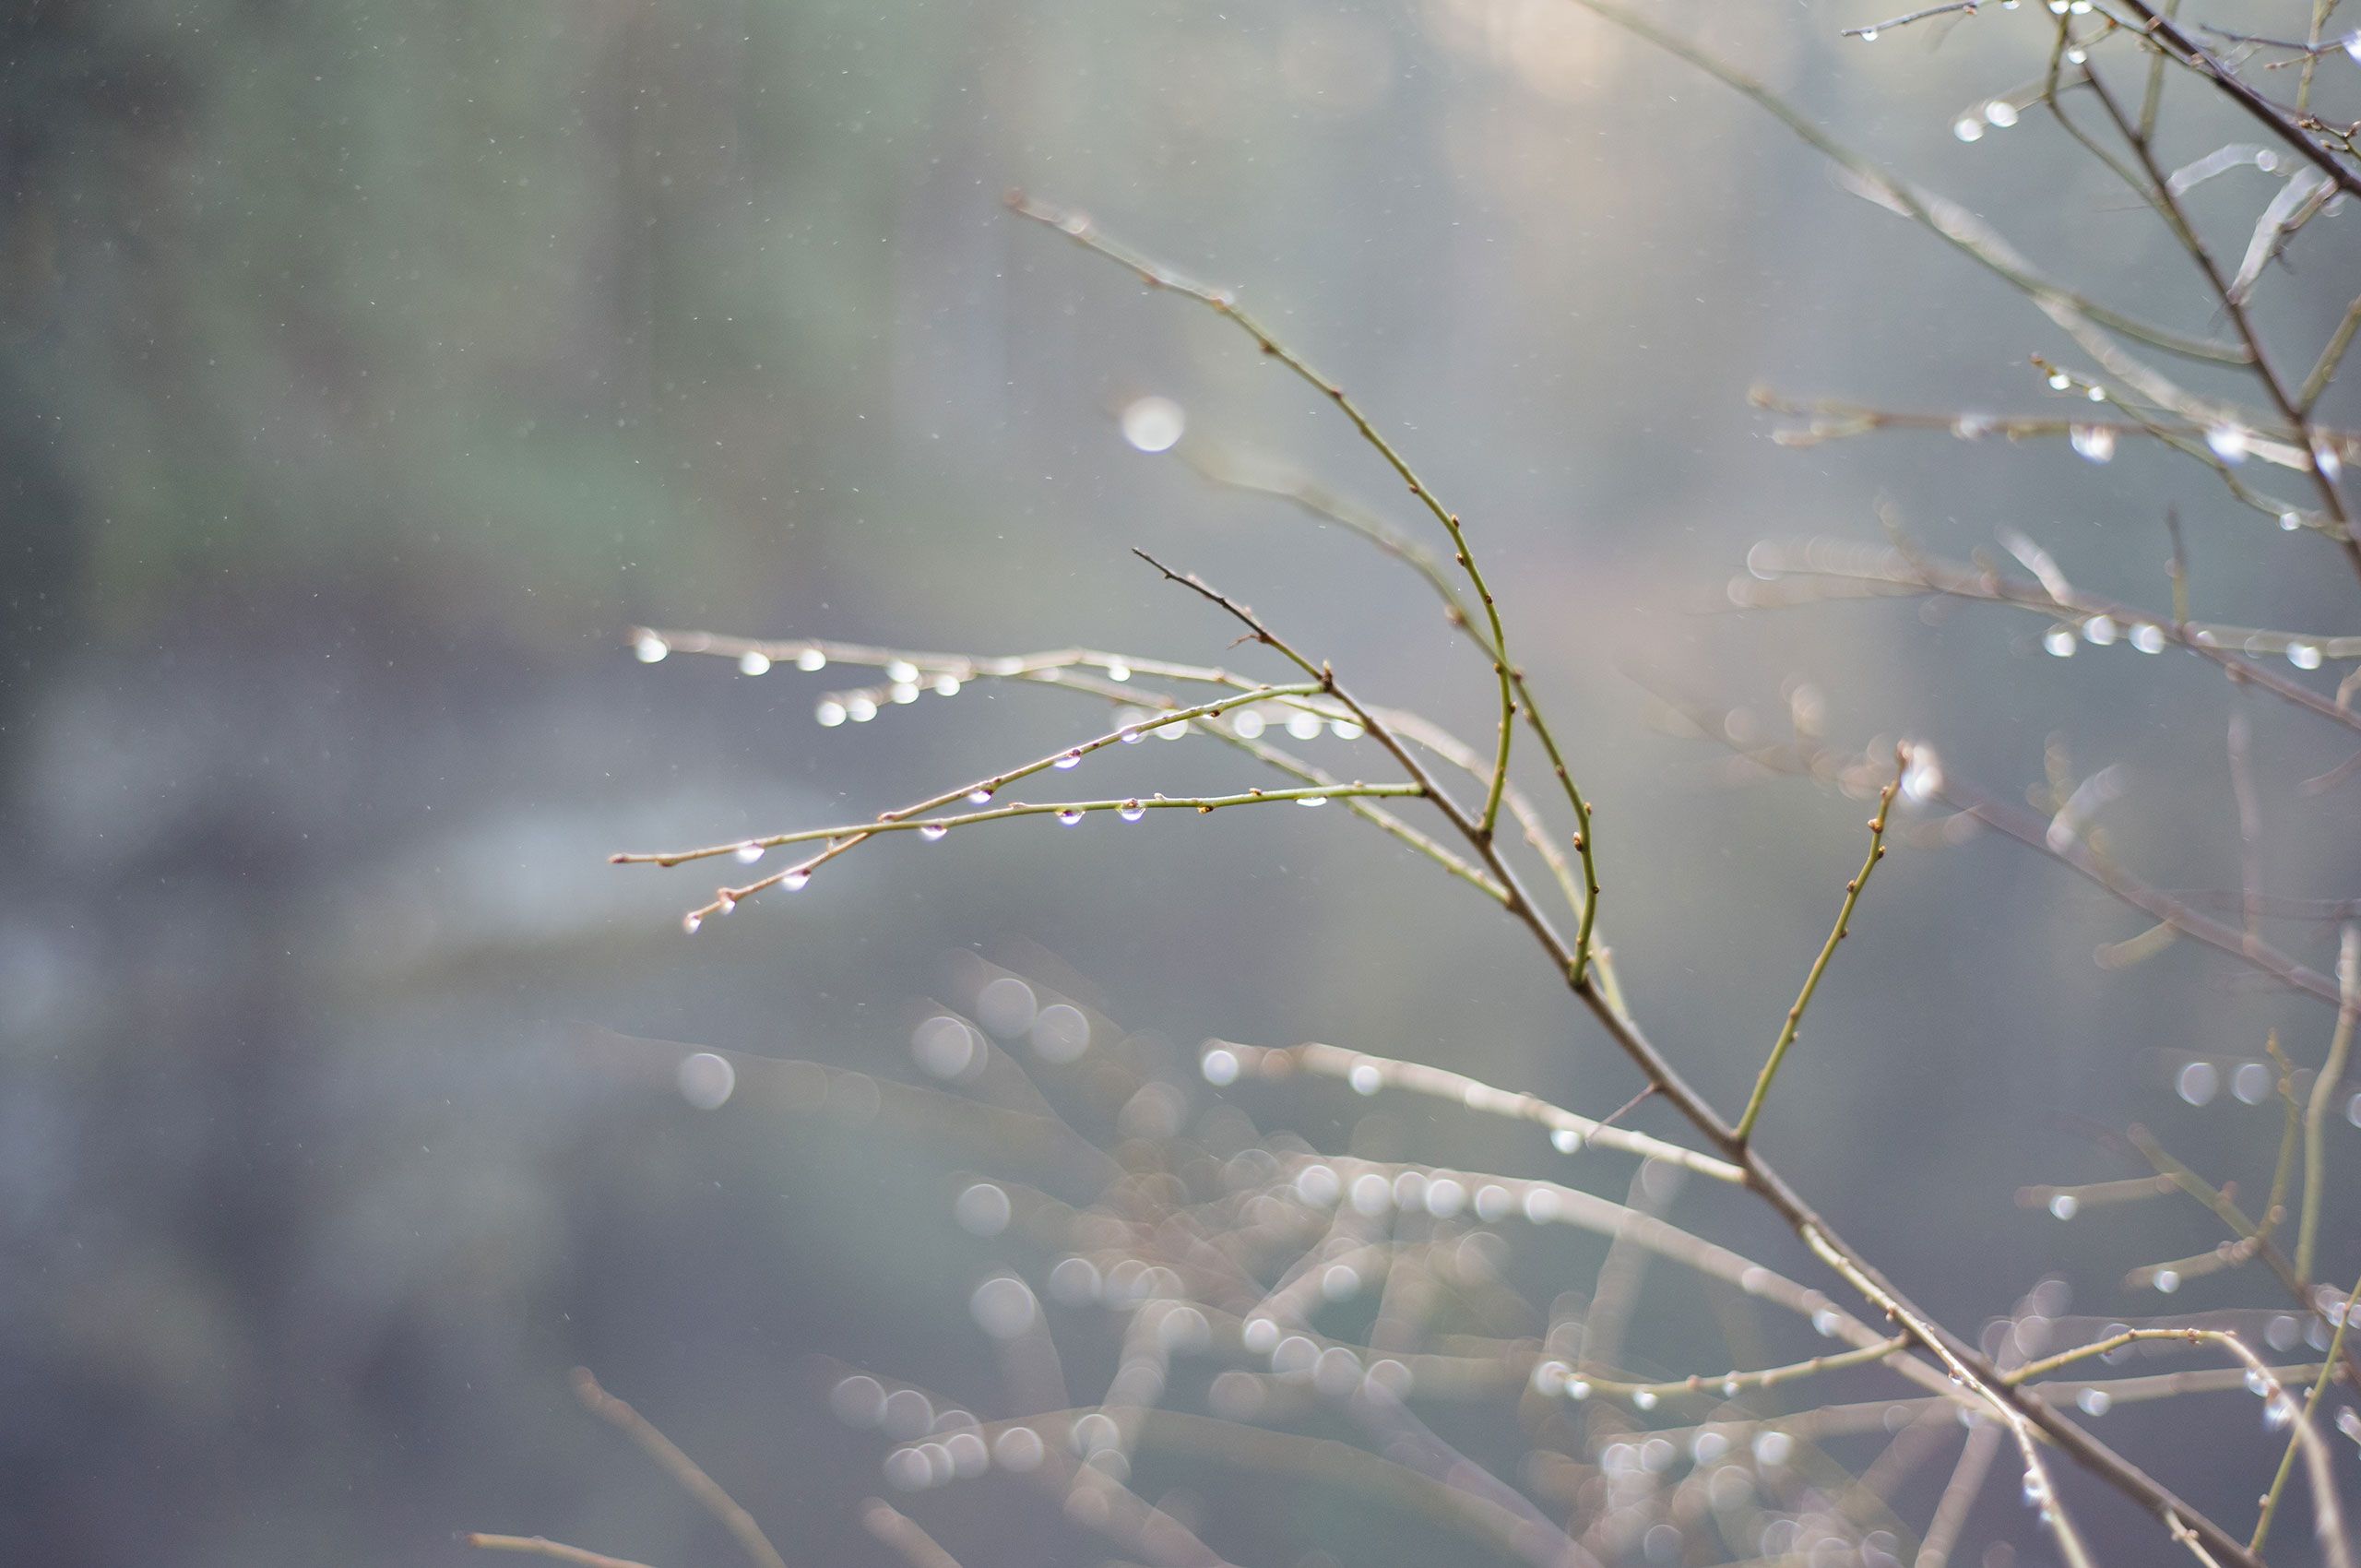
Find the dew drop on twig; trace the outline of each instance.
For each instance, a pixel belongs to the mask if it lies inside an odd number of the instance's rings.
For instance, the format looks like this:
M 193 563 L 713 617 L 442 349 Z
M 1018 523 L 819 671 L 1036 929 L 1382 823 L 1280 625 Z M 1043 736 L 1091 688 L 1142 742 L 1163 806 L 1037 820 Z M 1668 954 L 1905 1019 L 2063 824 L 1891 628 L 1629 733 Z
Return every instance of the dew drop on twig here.
M 1146 814 L 1146 807 L 1141 802 L 1135 800 L 1125 802 L 1119 810 L 1118 815 L 1125 822 L 1139 822 Z
M 761 843 L 750 840 L 738 846 L 734 852 L 734 858 L 742 864 L 751 864 L 761 860 L 765 850 Z
M 2115 432 L 2110 427 L 2094 425 L 2075 425 L 2070 431 L 2070 440 L 2074 451 L 2091 462 L 2101 464 L 2110 461 L 2116 451 L 2117 440 Z
M 796 660 L 797 668 L 806 672 L 815 672 L 825 668 L 828 662 L 827 654 L 816 647 L 807 647 L 798 654 Z
M 950 828 L 939 822 L 928 822 L 921 825 L 918 830 L 921 838 L 931 842 L 938 842 L 946 837 Z
M 742 673 L 748 676 L 758 676 L 766 672 L 772 668 L 772 661 L 767 655 L 757 649 L 750 649 L 743 653 L 739 659 L 739 668 Z
M 1057 820 L 1062 826 L 1072 826 L 1079 825 L 1083 820 L 1085 814 L 1077 810 L 1068 809 L 1057 813 Z
M 1186 411 L 1170 398 L 1152 395 L 1133 400 L 1121 410 L 1121 422 L 1123 438 L 1137 451 L 1151 454 L 1166 452 L 1175 445 L 1185 432 Z

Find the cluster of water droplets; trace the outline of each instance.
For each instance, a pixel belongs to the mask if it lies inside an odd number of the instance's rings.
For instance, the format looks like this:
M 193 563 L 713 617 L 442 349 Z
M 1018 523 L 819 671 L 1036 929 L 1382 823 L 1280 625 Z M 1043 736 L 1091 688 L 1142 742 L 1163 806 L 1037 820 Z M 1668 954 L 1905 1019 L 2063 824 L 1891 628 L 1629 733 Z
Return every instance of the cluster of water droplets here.
M 2094 647 L 2107 647 L 2122 642 L 2140 652 L 2149 654 L 2160 653 L 2169 641 L 2161 625 L 2138 620 L 2126 626 L 2110 615 L 2089 616 L 2077 625 L 2066 624 L 2055 624 L 2042 636 L 2042 647 L 2052 658 L 2071 658 L 2082 643 Z

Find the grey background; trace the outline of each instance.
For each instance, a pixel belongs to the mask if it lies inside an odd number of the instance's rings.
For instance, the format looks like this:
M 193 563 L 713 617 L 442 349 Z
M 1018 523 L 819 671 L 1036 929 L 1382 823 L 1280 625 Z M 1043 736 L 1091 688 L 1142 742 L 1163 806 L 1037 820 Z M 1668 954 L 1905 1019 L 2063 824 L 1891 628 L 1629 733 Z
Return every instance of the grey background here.
M 49 1 L 6 23 L 0 184 L 0 1556 L 53 1564 L 452 1563 L 458 1528 L 540 1531 L 670 1566 L 728 1560 L 729 1542 L 565 1391 L 583 1361 L 708 1463 L 802 1562 L 884 1561 L 852 1521 L 880 1451 L 826 1417 L 827 1358 L 923 1378 L 989 1411 L 996 1376 L 964 1301 L 999 1250 L 951 1228 L 953 1173 L 991 1155 L 919 1127 L 791 1117 L 752 1092 L 706 1115 L 672 1092 L 670 1039 L 909 1076 L 908 1033 L 959 949 L 1074 974 L 1113 1017 L 1173 1041 L 1323 1039 L 1461 1066 L 1602 1114 L 1637 1082 L 1498 913 L 1334 810 L 1008 829 L 877 847 L 686 942 L 676 921 L 711 878 L 605 866 L 604 855 L 861 816 L 1094 731 L 1100 715 L 1048 693 L 978 689 L 830 731 L 811 717 L 834 677 L 629 657 L 634 622 L 1007 652 L 1079 643 L 1262 669 L 1224 624 L 1132 559 L 1139 545 L 1233 589 L 1371 694 L 1485 731 L 1486 685 L 1408 578 L 1360 547 L 1125 448 L 1110 415 L 1146 391 L 1183 403 L 1192 438 L 1273 456 L 1389 507 L 1403 498 L 1332 414 L 1216 321 L 1005 215 L 1003 188 L 1032 188 L 1245 299 L 1366 402 L 1472 527 L 1529 666 L 1596 798 L 1613 940 L 1638 1010 L 1686 1071 L 1737 1104 L 1860 855 L 1860 806 L 1792 783 L 1734 789 L 1722 750 L 1668 732 L 1631 669 L 1784 726 L 1783 680 L 1812 680 L 1841 742 L 1911 733 L 2003 794 L 2039 779 L 2049 737 L 2131 780 L 2109 824 L 2127 860 L 2166 886 L 2236 885 L 2223 683 L 2196 661 L 2110 649 L 2047 659 L 2028 617 L 1853 605 L 1744 619 L 1703 614 L 1755 540 L 1825 531 L 1873 541 L 1880 499 L 1949 554 L 2022 528 L 2092 589 L 2164 605 L 2165 506 L 2180 507 L 2202 614 L 2329 632 L 2351 627 L 2355 582 L 2329 544 L 2279 534 L 2178 459 L 1911 434 L 1791 452 L 1744 398 L 1750 384 L 1931 410 L 2053 408 L 2026 358 L 2070 346 L 2016 295 L 1834 183 L 1816 156 L 1711 81 L 1564 6 L 1512 0 L 1252 6 L 579 1 L 495 6 Z M 2127 972 L 2090 961 L 2141 923 L 2040 859 L 1993 840 L 1892 858 L 1764 1127 L 1789 1174 L 1928 1304 L 1969 1331 L 2056 1269 L 2096 1314 L 2144 1311 L 2121 1272 L 2214 1241 L 2194 1212 L 2151 1205 L 2064 1229 L 2013 1206 L 2021 1182 L 2132 1174 L 2089 1130 L 2144 1120 L 2220 1176 L 2267 1182 L 2276 1109 L 2173 1099 L 2169 1051 L 2252 1057 L 2268 1028 L 2317 1063 L 2329 1020 L 2184 947 Z M 1955 113 L 2041 70 L 2042 23 L 2001 13 L 1856 45 L 1835 36 L 1869 7 L 1663 8 L 1855 144 L 1970 205 L 2056 273 L 2197 331 L 2216 329 L 2185 257 L 2042 117 L 1962 146 Z M 2327 728 L 2252 702 L 2272 889 L 2334 897 L 2361 873 L 2352 795 L 2295 792 L 2345 754 Z M 2236 1521 L 2277 1459 L 2246 1398 L 2113 1417 L 2112 1435 Z M 1247 1477 L 1178 1478 L 1227 1503 L 1241 1562 L 1418 1561 L 1430 1543 Z M 924 1504 L 967 1562 L 1097 1560 L 1031 1499 L 985 1484 Z M 2300 366 L 2343 307 L 2357 270 L 2349 211 L 2307 232 L 2262 312 Z M 1193 744 L 1121 751 L 1074 778 L 1110 791 L 1233 781 L 1241 765 Z M 1554 1170 L 1537 1141 L 1390 1106 L 1414 1151 Z M 1724 1350 L 1663 1280 L 1662 1363 L 1718 1369 Z M 2177 159 L 2248 133 L 2188 88 L 2169 99 Z M 2197 201 L 2234 249 L 2270 187 L 2248 171 Z M 1757 1216 L 1700 1201 L 1685 1219 L 1789 1260 Z M 1304 1134 L 1337 1146 L 1361 1108 L 1332 1096 L 1291 1110 Z M 2204 1280 L 2186 1305 L 2269 1304 L 2252 1282 Z M 2361 1265 L 2349 1216 L 2331 1215 L 2327 1271 Z M 2023 1522 L 1997 1483 L 1969 1549 Z M 2349 1182 L 2359 1134 L 2337 1122 L 2331 1170 Z M 2325 968 L 2332 931 L 2281 933 Z M 2091 1492 L 2100 1538 L 2138 1523 Z

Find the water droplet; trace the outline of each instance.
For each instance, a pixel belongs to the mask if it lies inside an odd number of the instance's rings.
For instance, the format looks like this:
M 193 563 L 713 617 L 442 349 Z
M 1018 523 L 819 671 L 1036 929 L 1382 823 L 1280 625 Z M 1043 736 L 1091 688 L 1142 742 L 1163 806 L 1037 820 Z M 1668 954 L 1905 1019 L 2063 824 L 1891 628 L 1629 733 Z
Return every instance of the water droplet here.
M 759 650 L 750 650 L 742 653 L 739 660 L 739 668 L 742 673 L 748 676 L 758 676 L 766 672 L 772 668 L 772 661 L 768 656 Z
M 1121 424 L 1123 437 L 1136 451 L 1151 454 L 1163 453 L 1176 445 L 1185 431 L 1186 418 L 1184 410 L 1178 403 L 1158 395 L 1135 398 L 1121 410 Z
M 1071 827 L 1079 825 L 1083 820 L 1085 814 L 1079 810 L 1068 809 L 1057 813 L 1057 820 L 1060 825 Z
M 2319 669 L 2323 659 L 2322 650 L 2316 645 L 2308 642 L 2297 641 L 2289 643 L 2286 652 L 2287 660 L 2296 668 L 2308 671 Z
M 2052 390 L 2066 391 L 2071 385 L 2071 376 L 2063 370 L 2055 370 L 2047 376 L 2047 384 Z
M 894 684 L 890 689 L 889 696 L 896 705 L 906 705 L 916 702 L 920 694 L 920 688 L 914 683 L 906 682 Z
M 1189 720 L 1176 719 L 1158 726 L 1153 732 L 1159 740 L 1175 741 L 1187 737 L 1190 727 Z
M 1004 1230 L 1012 1218 L 1013 1210 L 1008 1193 L 994 1182 L 977 1182 L 965 1188 L 954 1203 L 954 1218 L 963 1230 L 979 1237 L 993 1237 Z
M 1879 38 L 1879 30 L 1872 28 L 1866 28 L 1859 30 L 1856 36 L 1864 43 L 1872 43 Z
M 1907 800 L 1922 803 L 1936 797 L 1943 788 L 1944 778 L 1940 760 L 1932 747 L 1921 743 L 1911 746 L 1909 759 L 1903 775 L 1902 792 Z
M 1378 1067 L 1369 1063 L 1358 1063 L 1348 1071 L 1347 1083 L 1355 1092 L 1363 1096 L 1374 1096 L 1383 1085 L 1383 1075 Z
M 2153 1277 L 2152 1282 L 2155 1289 L 2161 1294 L 2171 1294 L 2177 1292 L 2181 1283 L 2181 1277 L 2177 1271 L 2171 1269 L 2160 1269 Z
M 2088 58 L 2086 50 L 2079 46 L 2068 49 L 2064 56 L 2068 63 L 2078 65 L 2085 64 Z
M 1118 683 L 1128 683 L 1132 678 L 1133 672 L 1129 666 L 1120 661 L 1110 661 L 1106 668 L 1105 673 L 1110 681 Z
M 1552 1146 L 1560 1153 L 1572 1154 L 1582 1149 L 1584 1140 L 1583 1133 L 1574 1127 L 1561 1126 L 1552 1130 L 1549 1135 Z
M 2070 1220 L 2079 1210 L 2079 1199 L 2071 1194 L 2061 1194 L 2053 1197 L 2047 1206 L 2049 1213 L 2059 1221 Z
M 682 928 L 686 933 L 694 934 L 700 929 L 703 916 L 694 911 L 682 917 Z
M 2343 47 L 2348 57 L 2357 64 L 2361 64 L 2361 30 L 2357 30 L 2345 38 L 2343 42 Z
M 780 885 L 786 891 L 792 892 L 800 891 L 810 883 L 811 875 L 808 871 L 798 869 L 788 873 L 781 878 Z
M 2205 1061 L 2194 1061 L 2184 1065 L 2177 1075 L 2176 1089 L 2178 1097 L 2189 1105 L 2201 1107 L 2211 1102 L 2219 1088 L 2219 1071 L 2213 1063 Z
M 1078 766 L 1082 760 L 1084 754 L 1078 748 L 1062 755 L 1055 760 L 1052 766 L 1059 770 L 1069 770 Z
M 974 1065 L 985 1041 L 980 1041 L 963 1017 L 953 1017 L 947 1013 L 937 1013 L 909 1033 L 909 1051 L 919 1064 L 937 1076 L 958 1076 Z
M 1287 720 L 1287 731 L 1292 738 L 1300 741 L 1308 741 L 1319 737 L 1324 725 L 1319 715 L 1305 709 L 1297 709 L 1290 712 Z
M 919 671 L 914 664 L 905 659 L 895 659 L 885 664 L 884 673 L 890 683 L 899 684 L 914 683 L 919 679 Z
M 1358 721 L 1343 719 L 1330 720 L 1329 729 L 1332 735 L 1338 740 L 1352 741 L 1359 739 L 1364 733 L 1363 728 Z
M 734 852 L 734 857 L 741 864 L 751 864 L 760 860 L 765 851 L 765 846 L 758 842 L 750 840 L 738 846 Z
M 2070 442 L 2074 451 L 2091 462 L 2101 464 L 2110 461 L 2115 453 L 2117 444 L 2116 434 L 2112 428 L 2099 425 L 2074 425 L 2070 430 Z
M 2281 513 L 2278 520 L 2281 530 L 2291 532 L 2298 530 L 2303 525 L 2302 515 L 2293 510 Z
M 799 670 L 808 672 L 815 672 L 825 668 L 828 662 L 827 655 L 819 648 L 807 647 L 797 655 L 796 661 Z
M 1815 1313 L 1812 1319 L 1812 1325 L 1815 1331 L 1824 1337 L 1833 1337 L 1839 1332 L 1843 1320 L 1835 1309 L 1823 1307 Z
M 2333 482 L 2341 476 L 2342 461 L 2337 450 L 2324 438 L 2316 438 L 2313 456 L 2316 470 L 2324 478 Z
M 1012 1427 L 1000 1432 L 992 1442 L 992 1460 L 1001 1468 L 1016 1473 L 1026 1473 L 1038 1467 L 1045 1455 L 1045 1446 L 1038 1433 L 1030 1427 Z
M 1120 808 L 1118 814 L 1123 822 L 1139 822 L 1146 814 L 1147 808 L 1136 799 L 1126 802 Z
M 1298 804 L 1306 807 L 1319 807 L 1327 803 L 1328 797 L 1322 795 L 1308 795 L 1298 798 Z
M 2088 1416 L 2096 1417 L 2105 1415 L 2111 1407 L 2112 1397 L 2108 1391 L 2093 1387 L 2082 1390 L 2077 1396 L 2076 1402 L 2080 1409 Z
M 706 1111 L 716 1110 L 727 1102 L 734 1091 L 736 1077 L 734 1066 L 727 1058 L 713 1052 L 701 1051 L 683 1056 L 678 1066 L 676 1075 L 677 1087 L 684 1100 L 694 1108 Z
M 874 700 L 865 695 L 854 695 L 847 700 L 844 706 L 848 717 L 855 723 L 867 723 L 876 717 L 878 709 Z
M 2240 1064 L 2232 1075 L 2232 1093 L 2238 1101 L 2250 1106 L 2260 1104 L 2272 1091 L 2272 1075 L 2270 1068 L 2261 1062 L 2248 1062 Z
M 1201 1060 L 1201 1073 L 1207 1082 L 1216 1087 L 1227 1087 L 1236 1082 L 1241 1072 L 1241 1063 L 1236 1053 L 1227 1049 L 1216 1048 L 1205 1052 Z
M 832 728 L 843 724 L 848 717 L 848 710 L 844 705 L 833 699 L 825 699 L 816 706 L 814 716 L 817 722 L 823 727 Z
M 1562 1362 L 1552 1360 L 1546 1360 L 1537 1363 L 1531 1372 L 1530 1385 L 1533 1391 L 1545 1396 L 1558 1396 L 1565 1392 L 1568 1369 Z
M 1980 116 L 1970 114 L 1962 116 L 1955 121 L 1952 129 L 1954 137 L 1963 143 L 1973 143 L 1981 139 L 1986 131 L 1986 124 Z
M 2266 1401 L 2262 1421 L 2267 1430 L 2283 1430 L 2291 1425 L 2297 1414 L 2297 1407 L 2295 1400 L 2283 1392 Z
M 2142 623 L 2134 626 L 2130 638 L 2132 647 L 2142 654 L 2159 653 L 2165 645 L 2165 638 L 2161 629 L 2154 624 Z
M 2215 456 L 2226 464 L 2234 466 L 2243 463 L 2248 452 L 2248 436 L 2247 432 L 2235 426 L 2224 424 L 2209 427 L 2205 434 L 2206 444 Z
M 2301 1337 L 2301 1326 L 2294 1316 L 2284 1313 L 2274 1315 L 2266 1325 L 2265 1336 L 2266 1341 L 2273 1350 L 2283 1352 L 2292 1349 Z
M 2037 1473 L 2028 1471 L 2024 1479 L 2023 1489 L 2023 1499 L 2028 1506 L 2039 1508 L 2047 1506 L 2049 1499 L 2047 1485 Z
M 1592 1385 L 1585 1380 L 1575 1378 L 1568 1381 L 1564 1386 L 1564 1395 L 1569 1400 L 1578 1402 L 1587 1399 L 1592 1392 Z
M 830 1403 L 833 1412 L 846 1424 L 860 1428 L 874 1428 L 884 1419 L 886 1398 L 884 1390 L 875 1379 L 863 1374 L 856 1374 L 840 1380 L 830 1392 Z
M 640 662 L 650 664 L 659 662 L 669 655 L 670 648 L 665 640 L 653 635 L 644 635 L 635 640 L 634 652 Z
M 1977 440 L 1991 434 L 1996 427 L 1995 422 L 1990 416 L 1979 413 L 1964 413 L 1954 420 L 1952 426 L 1952 434 L 1960 440 Z
M 2076 650 L 2076 636 L 2070 628 L 2059 626 L 2051 628 L 2043 637 L 2043 646 L 2046 651 L 2054 657 L 2064 658 L 2071 657 Z
M 1241 738 L 1251 740 L 1259 738 L 1264 732 L 1265 721 L 1262 715 L 1252 707 L 1238 710 L 1230 719 L 1232 731 Z
M 1784 1464 L 1791 1453 L 1793 1441 L 1788 1434 L 1775 1431 L 1767 1431 L 1758 1434 L 1752 1442 L 1751 1450 L 1758 1464 L 1774 1467 Z
M 1984 115 L 1988 124 L 1996 128 L 2008 128 L 2015 125 L 2019 119 L 2019 111 L 2014 104 L 2005 100 L 1994 100 L 1985 107 Z
M 949 831 L 948 826 L 942 823 L 930 821 L 922 824 L 918 830 L 921 838 L 931 842 L 938 842 L 946 837 Z
M 2361 1128 L 2361 1093 L 2356 1093 L 2348 1103 L 2346 1113 L 2348 1123 L 2357 1128 Z
M 1068 1003 L 1054 1002 L 1039 1010 L 1027 1034 L 1035 1052 L 1045 1062 L 1058 1066 L 1074 1063 L 1088 1051 L 1091 1041 L 1091 1025 L 1083 1011 Z
M 2118 629 L 2116 622 L 2108 616 L 2101 615 L 2093 617 L 2082 624 L 2082 636 L 2084 640 L 2094 647 L 2110 647 L 2118 638 Z
M 992 792 L 990 789 L 979 788 L 969 792 L 967 798 L 971 804 L 983 805 L 989 803 L 992 798 Z
M 958 695 L 962 688 L 962 682 L 958 677 L 946 673 L 937 677 L 933 683 L 932 688 L 936 695 L 948 697 Z
M 1721 1383 L 1721 1392 L 1726 1398 L 1734 1396 L 1739 1392 L 1740 1384 L 1737 1377 L 1727 1377 Z
M 1030 1288 L 1021 1279 L 1003 1274 L 985 1280 L 972 1292 L 969 1306 L 972 1318 L 987 1336 L 997 1340 L 1013 1340 L 1026 1334 L 1038 1319 L 1038 1304 Z
M 1658 1396 L 1654 1391 L 1644 1388 L 1634 1390 L 1631 1396 L 1631 1402 L 1635 1408 L 1643 1412 L 1653 1409 L 1658 1402 Z

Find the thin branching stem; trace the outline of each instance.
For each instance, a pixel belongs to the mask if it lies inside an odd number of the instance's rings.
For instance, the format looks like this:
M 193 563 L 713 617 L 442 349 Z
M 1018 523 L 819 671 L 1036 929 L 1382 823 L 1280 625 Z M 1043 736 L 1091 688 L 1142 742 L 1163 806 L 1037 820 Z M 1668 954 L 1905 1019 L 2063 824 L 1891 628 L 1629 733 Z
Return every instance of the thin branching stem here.
M 1809 971 L 1797 997 L 1786 1014 L 1780 1031 L 1734 1129 L 1734 1138 L 1742 1145 L 1749 1139 L 1767 1100 L 1774 1080 L 1797 1037 L 1806 1013 L 1837 948 L 1849 932 L 1849 923 L 1863 890 L 1885 852 L 1884 839 L 1889 813 L 1910 761 L 1906 748 L 1898 749 L 1895 778 L 1881 790 L 1875 814 L 1869 821 L 1870 845 L 1862 866 L 1847 885 L 1835 923 Z
M 2337 972 L 2341 999 L 2325 1060 L 2312 1086 L 2305 1114 L 2303 1137 L 2304 1191 L 2299 1213 L 2294 1269 L 2297 1278 L 2308 1283 L 2315 1281 L 2319 1227 L 2326 1197 L 2326 1125 L 2331 1110 L 2343 1080 L 2355 1038 L 2356 1018 L 2361 1016 L 2361 927 L 2347 926 L 2343 933 Z
M 607 1555 L 539 1536 L 522 1536 L 469 1531 L 460 1538 L 464 1544 L 473 1548 L 540 1556 L 583 1568 L 647 1568 L 646 1564 L 630 1560 Z
M 2355 1303 L 2361 1301 L 2361 1280 L 2356 1280 L 2335 1324 L 2327 1353 L 2311 1385 L 2272 1481 L 2264 1497 L 2248 1549 L 2259 1556 L 2262 1552 L 2279 1503 L 2300 1449 L 2306 1449 L 2308 1434 L 2317 1443 L 2315 1417 L 2341 1358 L 2347 1331 L 2355 1315 Z M 2340 1538 L 2343 1527 L 2332 1517 L 2338 1501 L 2332 1481 L 2316 1491 L 2315 1508 L 2332 1516 L 2322 1521 L 2319 1529 L 2325 1540 L 2333 1529 Z
M 1148 287 L 1165 289 L 1199 302 L 1233 322 L 1261 349 L 1325 397 L 1347 416 L 1363 440 L 1374 449 L 1443 528 L 1453 542 L 1455 560 L 1483 607 L 1499 688 L 1499 731 L 1497 755 L 1480 818 L 1481 830 L 1489 836 L 1496 823 L 1508 774 L 1516 703 L 1505 631 L 1494 597 L 1477 562 L 1459 517 L 1446 506 L 1342 386 L 1320 373 L 1244 311 L 1228 292 L 1192 281 L 1149 257 L 1098 233 L 1085 216 L 1039 204 L 1019 193 L 1012 193 L 1009 205 L 1021 216 L 1062 232 L 1079 244 L 1133 271 Z
M 754 1568 L 786 1568 L 784 1561 L 751 1515 L 700 1467 L 629 1404 L 604 1390 L 587 1368 L 576 1368 L 573 1380 L 577 1396 L 586 1408 L 625 1433 L 727 1528 Z

